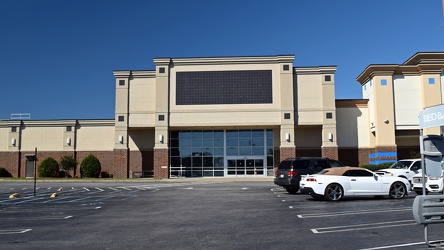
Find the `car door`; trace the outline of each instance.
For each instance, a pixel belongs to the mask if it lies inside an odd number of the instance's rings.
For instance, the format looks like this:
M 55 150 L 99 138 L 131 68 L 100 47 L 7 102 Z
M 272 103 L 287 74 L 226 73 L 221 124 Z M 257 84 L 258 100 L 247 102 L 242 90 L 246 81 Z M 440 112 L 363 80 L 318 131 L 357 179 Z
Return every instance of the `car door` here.
M 369 171 L 363 169 L 361 170 L 348 170 L 344 175 L 348 176 L 351 192 L 356 195 L 360 195 L 377 194 L 382 192 L 382 182 L 380 176 L 376 175 Z
M 407 175 L 408 175 L 407 177 L 409 181 L 412 181 L 414 175 L 420 173 L 422 173 L 422 170 L 421 161 L 415 161 L 409 169 L 411 171 L 408 171 Z

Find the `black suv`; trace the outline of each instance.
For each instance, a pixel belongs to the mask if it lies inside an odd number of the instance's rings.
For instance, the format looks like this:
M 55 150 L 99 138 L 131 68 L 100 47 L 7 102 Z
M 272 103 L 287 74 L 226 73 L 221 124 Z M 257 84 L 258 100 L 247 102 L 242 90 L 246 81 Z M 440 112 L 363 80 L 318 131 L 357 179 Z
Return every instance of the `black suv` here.
M 326 168 L 338 167 L 342 167 L 345 165 L 338 161 L 327 158 L 315 157 L 301 157 L 299 158 L 291 158 L 281 161 L 275 174 L 274 183 L 285 188 L 289 194 L 294 194 L 298 192 L 300 184 L 301 175 L 314 174 Z

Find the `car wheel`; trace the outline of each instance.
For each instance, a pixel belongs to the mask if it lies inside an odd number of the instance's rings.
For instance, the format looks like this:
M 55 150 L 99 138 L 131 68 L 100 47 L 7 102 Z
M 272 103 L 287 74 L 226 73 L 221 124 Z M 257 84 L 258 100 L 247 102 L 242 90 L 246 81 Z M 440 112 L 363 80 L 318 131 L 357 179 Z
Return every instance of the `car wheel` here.
M 286 191 L 291 194 L 295 194 L 297 193 L 299 189 L 298 187 L 290 186 L 288 187 L 286 187 Z
M 390 198 L 399 199 L 403 198 L 407 193 L 406 185 L 401 182 L 396 182 L 392 184 L 390 188 L 389 193 Z
M 327 186 L 324 197 L 328 200 L 332 201 L 336 201 L 340 200 L 343 196 L 343 189 L 341 185 L 335 183 Z

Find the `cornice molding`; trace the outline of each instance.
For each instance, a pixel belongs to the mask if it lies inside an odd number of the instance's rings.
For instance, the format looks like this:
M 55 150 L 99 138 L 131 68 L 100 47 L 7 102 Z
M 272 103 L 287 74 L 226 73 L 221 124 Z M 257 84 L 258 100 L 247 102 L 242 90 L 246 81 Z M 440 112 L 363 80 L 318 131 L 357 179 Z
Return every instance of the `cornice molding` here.
M 294 55 L 278 55 L 276 56 L 249 56 L 243 57 L 245 56 L 233 57 L 213 57 L 191 58 L 171 58 L 172 62 L 175 66 L 188 65 L 216 65 L 239 64 L 268 64 L 293 63 L 294 59 Z
M 299 75 L 318 74 L 333 74 L 336 72 L 337 66 L 319 66 L 317 67 L 296 67 L 294 68 L 294 72 Z

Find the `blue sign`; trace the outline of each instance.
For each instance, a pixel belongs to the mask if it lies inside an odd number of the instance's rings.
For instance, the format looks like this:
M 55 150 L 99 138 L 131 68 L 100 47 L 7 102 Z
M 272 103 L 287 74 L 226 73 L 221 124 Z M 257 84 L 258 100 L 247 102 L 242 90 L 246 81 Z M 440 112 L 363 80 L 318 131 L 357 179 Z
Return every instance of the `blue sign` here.
M 434 127 L 440 126 L 444 126 L 444 105 L 437 105 L 439 106 L 435 106 L 421 110 L 419 114 L 419 125 L 420 129 Z

